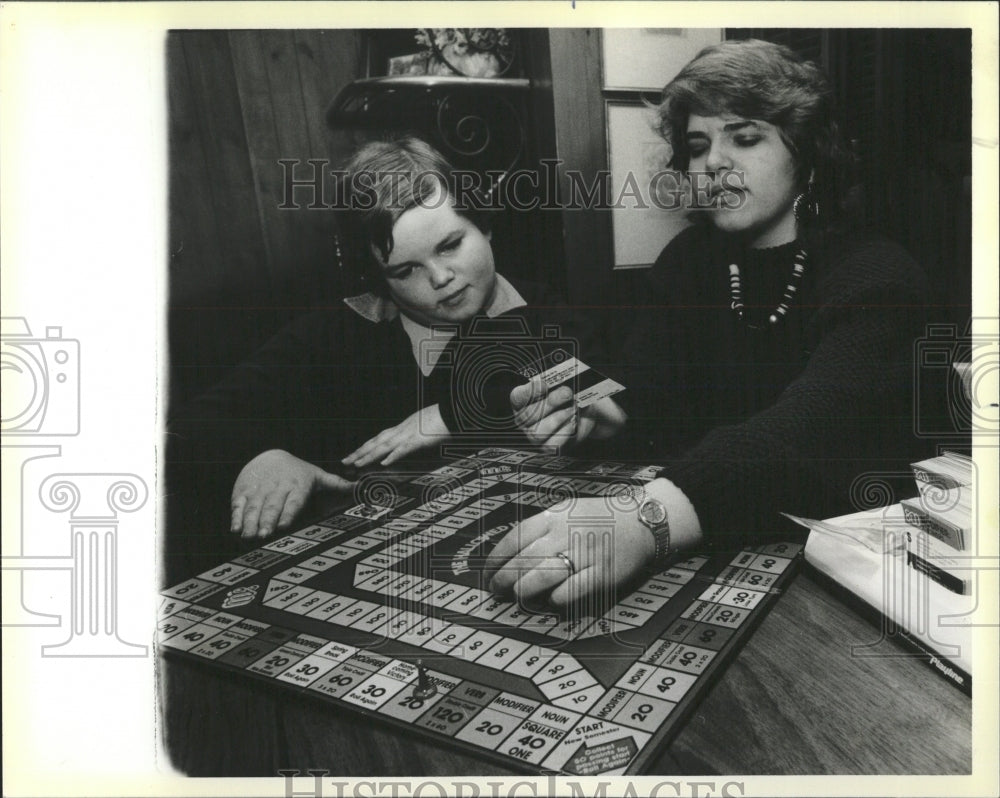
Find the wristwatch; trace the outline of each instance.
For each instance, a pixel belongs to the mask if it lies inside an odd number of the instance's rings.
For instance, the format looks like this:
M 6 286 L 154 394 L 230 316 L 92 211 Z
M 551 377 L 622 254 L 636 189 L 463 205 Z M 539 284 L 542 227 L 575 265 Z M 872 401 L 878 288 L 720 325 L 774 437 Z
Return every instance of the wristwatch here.
M 671 554 L 671 548 L 670 529 L 667 511 L 662 502 L 647 496 L 641 502 L 638 509 L 638 515 L 640 520 L 653 534 L 655 545 L 654 558 L 653 562 L 654 566 L 662 565 Z

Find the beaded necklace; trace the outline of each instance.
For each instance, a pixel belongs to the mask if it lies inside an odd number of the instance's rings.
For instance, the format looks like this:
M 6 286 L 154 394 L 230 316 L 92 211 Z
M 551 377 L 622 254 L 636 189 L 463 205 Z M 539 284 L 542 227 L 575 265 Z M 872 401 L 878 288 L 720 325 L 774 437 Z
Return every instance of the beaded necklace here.
M 786 315 L 790 304 L 793 300 L 804 272 L 807 256 L 805 250 L 800 248 L 795 257 L 791 279 L 786 286 L 782 300 L 775 310 L 770 314 L 768 321 L 771 326 L 777 325 L 780 320 Z M 742 286 L 739 266 L 732 262 L 729 266 L 729 277 L 732 309 L 741 323 L 745 323 L 751 329 L 767 329 L 769 328 L 747 323 L 745 309 L 742 298 Z

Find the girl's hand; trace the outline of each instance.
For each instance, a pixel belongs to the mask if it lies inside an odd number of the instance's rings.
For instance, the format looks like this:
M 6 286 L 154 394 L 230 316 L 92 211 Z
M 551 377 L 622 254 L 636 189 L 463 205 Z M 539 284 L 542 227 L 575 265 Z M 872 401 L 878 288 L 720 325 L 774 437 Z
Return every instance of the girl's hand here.
M 617 588 L 633 579 L 654 556 L 655 544 L 650 530 L 639 521 L 636 501 L 622 497 L 600 497 L 567 500 L 519 524 L 500 540 L 487 558 L 485 572 L 490 589 L 498 595 L 510 597 L 523 604 L 536 604 L 547 597 L 553 607 L 563 609 L 586 596 L 591 596 L 608 609 L 619 599 Z
M 526 436 L 531 443 L 560 446 L 573 440 L 577 427 L 577 410 L 573 401 L 574 397 L 573 391 L 568 386 L 561 386 L 550 392 L 548 387 L 539 375 L 527 382 L 511 390 L 510 399 L 516 425 Z
M 277 529 L 287 528 L 316 489 L 349 490 L 353 483 L 298 458 L 283 450 L 269 450 L 252 459 L 241 471 L 234 485 L 231 500 L 231 532 L 240 533 L 243 538 L 267 537 Z
M 378 461 L 380 465 L 387 466 L 416 451 L 446 440 L 450 437 L 450 432 L 443 422 L 438 405 L 434 404 L 414 413 L 398 425 L 384 430 L 342 460 L 342 464 L 361 468 Z
M 580 411 L 580 419 L 577 426 L 576 443 L 581 443 L 588 438 L 603 440 L 614 436 L 623 428 L 627 420 L 627 413 L 610 397 L 606 397 L 587 406 Z
M 574 393 L 570 387 L 562 385 L 551 392 L 539 376 L 526 383 L 513 389 L 510 398 L 516 424 L 532 443 L 559 446 L 568 443 L 579 444 L 591 437 L 605 439 L 613 436 L 623 427 L 627 419 L 623 410 L 608 396 L 580 410 L 574 403 Z

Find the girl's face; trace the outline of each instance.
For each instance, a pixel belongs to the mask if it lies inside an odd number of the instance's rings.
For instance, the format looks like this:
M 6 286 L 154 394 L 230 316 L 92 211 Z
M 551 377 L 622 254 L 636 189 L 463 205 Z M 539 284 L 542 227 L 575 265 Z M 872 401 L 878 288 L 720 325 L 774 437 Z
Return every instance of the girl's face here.
M 745 235 L 751 247 L 762 248 L 790 242 L 797 236 L 793 207 L 798 192 L 795 160 L 775 126 L 763 121 L 733 116 L 701 116 L 690 114 L 686 137 L 690 155 L 689 170 L 696 193 L 701 186 L 701 202 L 709 200 L 711 220 L 716 228 L 724 232 Z
M 393 247 L 387 262 L 381 263 L 391 298 L 404 314 L 424 325 L 463 322 L 487 308 L 495 295 L 496 276 L 489 233 L 484 233 L 470 220 L 455 212 L 453 200 L 439 190 L 424 203 L 404 212 L 392 227 Z

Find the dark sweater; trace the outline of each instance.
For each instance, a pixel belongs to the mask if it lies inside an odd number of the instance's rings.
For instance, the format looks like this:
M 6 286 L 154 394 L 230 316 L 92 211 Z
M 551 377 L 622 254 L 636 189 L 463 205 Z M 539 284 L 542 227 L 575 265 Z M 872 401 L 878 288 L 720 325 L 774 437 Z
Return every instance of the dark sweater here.
M 538 284 L 518 283 L 516 287 L 528 305 L 491 320 L 483 316 L 461 326 L 429 376 L 423 376 L 415 361 L 412 346 L 399 318 L 374 324 L 345 306 L 310 313 L 293 322 L 209 391 L 170 415 L 165 460 L 167 555 L 210 567 L 236 544 L 228 534 L 230 492 L 237 476 L 249 460 L 268 449 L 282 449 L 333 472 L 341 468 L 340 459 L 386 428 L 398 424 L 423 407 L 439 403 L 444 421 L 457 440 L 483 446 L 499 442 L 516 445 L 524 441 L 511 422 L 509 390 L 522 381 L 515 369 L 544 354 L 554 346 L 592 346 L 589 328 Z M 200 566 L 170 568 L 173 574 Z
M 899 246 L 877 239 L 838 242 L 825 253 L 811 253 L 796 297 L 786 318 L 771 328 L 767 319 L 782 299 L 798 246 L 793 244 L 762 251 L 742 251 L 704 227 L 692 227 L 668 244 L 651 271 L 646 297 L 624 351 L 624 380 L 629 389 L 621 398 L 630 417 L 629 432 L 621 441 L 628 456 L 664 465 L 663 473 L 692 500 L 706 537 L 748 540 L 786 530 L 780 511 L 820 518 L 857 509 L 850 494 L 856 479 L 868 473 L 906 475 L 909 459 L 919 452 L 912 435 L 913 347 L 924 326 L 925 276 Z M 740 266 L 747 321 L 741 324 L 731 306 L 728 266 L 735 261 Z

